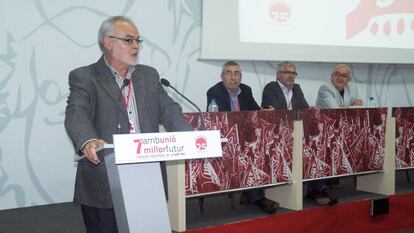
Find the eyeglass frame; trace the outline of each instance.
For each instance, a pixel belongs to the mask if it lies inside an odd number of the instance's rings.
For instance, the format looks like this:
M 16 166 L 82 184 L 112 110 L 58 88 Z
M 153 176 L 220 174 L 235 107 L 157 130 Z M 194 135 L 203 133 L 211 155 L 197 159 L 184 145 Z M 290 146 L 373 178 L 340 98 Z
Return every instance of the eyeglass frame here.
M 296 76 L 299 74 L 295 71 L 278 71 L 283 74 L 288 74 Z
M 346 79 L 351 77 L 351 74 L 349 73 L 343 73 L 336 71 L 332 73 L 334 74 L 333 75 L 336 77 L 346 78 Z
M 229 71 L 226 71 L 222 72 L 224 76 L 229 78 L 231 77 L 240 78 L 242 75 L 243 74 L 239 71 L 233 71 L 235 72 Z
M 120 40 L 125 42 L 129 45 L 133 45 L 134 40 L 139 46 L 142 46 L 143 40 L 138 38 L 124 38 L 111 35 L 108 35 L 109 38 Z

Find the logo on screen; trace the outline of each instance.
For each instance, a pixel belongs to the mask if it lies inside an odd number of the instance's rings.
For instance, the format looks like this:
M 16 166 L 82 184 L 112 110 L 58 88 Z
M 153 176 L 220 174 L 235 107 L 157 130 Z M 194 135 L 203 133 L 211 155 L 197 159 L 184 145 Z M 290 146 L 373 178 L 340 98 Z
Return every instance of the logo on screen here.
M 291 18 L 291 8 L 289 4 L 286 1 L 282 0 L 277 0 L 270 3 L 269 4 L 268 10 L 268 14 L 273 23 L 283 24 L 288 22 L 287 21 Z
M 195 140 L 196 142 L 196 146 L 197 150 L 202 151 L 206 149 L 207 145 L 207 140 L 206 138 L 202 136 L 198 136 L 198 138 L 197 136 Z
M 387 37 L 393 35 L 406 35 L 410 30 L 414 32 L 414 22 L 412 18 L 414 11 L 414 5 L 412 1 L 400 0 L 378 0 L 374 1 L 360 1 L 356 8 L 354 9 L 346 15 L 346 36 L 347 40 L 351 39 L 366 29 L 373 35 L 382 35 Z

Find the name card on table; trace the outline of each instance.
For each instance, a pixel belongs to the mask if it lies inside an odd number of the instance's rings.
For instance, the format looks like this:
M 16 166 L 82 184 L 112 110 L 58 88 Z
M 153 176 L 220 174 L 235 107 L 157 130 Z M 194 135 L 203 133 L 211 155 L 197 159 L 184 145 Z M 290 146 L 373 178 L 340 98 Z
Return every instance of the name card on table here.
M 129 134 L 117 134 L 113 135 L 115 158 L 116 164 L 132 163 L 151 162 L 203 158 L 218 157 L 222 157 L 222 150 L 220 136 L 220 131 L 216 130 L 210 130 L 206 131 L 197 131 L 175 132 L 151 133 Z

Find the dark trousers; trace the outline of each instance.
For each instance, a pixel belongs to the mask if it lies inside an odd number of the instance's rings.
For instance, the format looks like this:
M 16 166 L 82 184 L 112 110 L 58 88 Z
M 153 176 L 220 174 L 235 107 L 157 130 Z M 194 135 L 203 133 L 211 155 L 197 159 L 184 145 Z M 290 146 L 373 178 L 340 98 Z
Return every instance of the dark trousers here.
M 81 205 L 81 209 L 87 233 L 118 233 L 117 225 L 114 210 L 113 208 L 99 208 L 83 205 Z
M 257 189 L 253 189 L 245 191 L 245 193 L 246 193 L 248 197 L 250 202 L 253 203 L 262 199 L 265 197 L 264 190 L 259 188 Z
M 317 180 L 313 181 L 310 181 L 308 184 L 308 193 L 313 192 L 321 192 L 325 189 L 328 188 L 328 184 L 326 180 Z

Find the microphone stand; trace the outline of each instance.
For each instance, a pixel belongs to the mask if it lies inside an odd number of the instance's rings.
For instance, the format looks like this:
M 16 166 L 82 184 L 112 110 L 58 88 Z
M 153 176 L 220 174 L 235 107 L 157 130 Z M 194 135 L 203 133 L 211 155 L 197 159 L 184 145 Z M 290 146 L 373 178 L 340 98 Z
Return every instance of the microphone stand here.
M 196 108 L 199 114 L 199 117 L 201 124 L 200 123 L 201 130 L 205 130 L 206 129 L 205 126 L 204 119 L 201 111 L 199 107 L 185 96 L 175 88 L 172 86 L 171 86 L 169 81 L 163 78 L 161 78 L 161 82 L 164 86 L 169 87 L 172 89 L 187 101 Z

